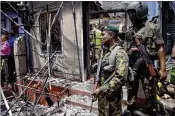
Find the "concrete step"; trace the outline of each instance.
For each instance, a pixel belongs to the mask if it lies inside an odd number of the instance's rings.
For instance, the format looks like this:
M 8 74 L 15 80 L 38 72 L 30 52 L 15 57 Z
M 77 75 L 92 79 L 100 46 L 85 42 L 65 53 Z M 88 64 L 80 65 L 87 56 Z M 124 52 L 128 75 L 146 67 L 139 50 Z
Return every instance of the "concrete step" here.
M 65 104 L 64 106 L 60 108 L 61 107 L 57 108 L 53 108 L 55 109 L 51 111 L 53 112 L 48 111 L 46 111 L 50 113 L 46 113 L 48 114 L 44 116 L 98 116 L 98 113 L 99 112 L 95 111 L 90 112 L 90 111 L 78 106 L 72 105 L 74 104 L 68 105 L 70 104 Z M 51 110 L 51 108 L 47 109 L 50 110 Z
M 71 105 L 78 106 L 89 111 L 91 108 L 91 99 L 92 87 L 93 85 L 86 82 L 74 82 L 69 80 L 56 78 L 52 77 L 49 77 L 48 81 L 50 84 L 49 83 L 48 89 L 50 96 L 54 103 L 61 100 L 59 99 L 64 96 L 67 96 L 66 103 L 66 104 Z M 37 90 L 35 93 L 32 89 L 27 89 L 27 95 L 30 95 L 31 97 L 31 99 L 29 100 L 33 101 L 40 90 L 41 88 L 41 81 L 40 84 L 37 88 L 33 86 L 35 85 L 40 81 L 42 80 L 40 79 L 45 77 L 40 77 L 40 76 L 36 78 L 29 87 L 32 88 L 36 88 Z M 46 101 L 44 97 L 45 95 L 43 94 L 39 102 L 41 104 L 47 106 L 47 105 Z M 98 111 L 97 102 L 97 101 L 93 103 L 92 110 L 97 111 Z M 26 80 L 26 82 L 25 86 L 32 80 L 34 76 L 31 77 L 30 75 L 25 75 L 28 76 L 28 80 Z M 60 92 L 61 92 L 69 85 L 71 85 L 70 88 L 66 89 L 68 90 L 64 92 L 63 95 L 59 96 Z M 54 96 L 50 94 L 54 94 L 56 96 Z M 20 86 L 19 84 L 18 86 Z
M 49 77 L 48 82 L 49 83 L 47 87 L 48 87 L 48 93 L 53 101 L 55 103 L 59 103 L 58 108 L 54 108 L 56 109 L 60 108 L 61 100 L 62 99 L 66 98 L 64 101 L 64 105 L 66 106 L 65 110 L 62 112 L 55 112 L 58 114 L 53 114 L 56 116 L 59 114 L 60 116 L 65 113 L 66 113 L 66 116 L 69 116 L 69 114 L 76 113 L 80 115 L 81 116 L 97 116 L 98 112 L 98 110 L 97 101 L 93 103 L 92 110 L 92 112 L 90 112 L 91 106 L 91 100 L 92 84 L 90 84 L 86 82 L 82 82 L 72 81 L 64 79 Z M 30 101 L 34 101 L 41 89 L 41 81 L 38 87 L 34 86 L 40 81 L 44 79 L 46 77 L 42 77 L 42 75 L 34 79 L 34 80 L 26 91 L 26 95 L 29 97 L 30 95 Z M 34 75 L 28 74 L 26 77 L 25 84 L 15 84 L 19 87 L 23 88 L 27 86 L 31 81 L 34 77 Z M 38 105 L 42 103 L 43 107 L 49 108 L 46 102 L 45 97 L 47 95 L 43 94 L 41 97 L 41 98 Z M 65 90 L 61 96 L 60 94 L 66 87 L 70 86 L 66 91 Z M 36 89 L 36 91 L 33 90 Z M 50 115 L 49 113 L 48 116 Z
M 91 109 L 91 105 L 92 101 L 91 97 L 87 96 L 83 95 L 85 96 L 77 95 L 73 95 L 69 96 L 66 100 L 66 104 L 78 106 L 87 110 L 90 110 Z M 94 111 L 98 111 L 98 101 L 94 101 L 96 102 L 93 102 L 92 109 Z
M 92 90 L 93 86 L 94 85 L 86 82 L 80 82 L 72 86 L 69 90 L 71 95 L 78 95 L 85 96 L 83 95 L 91 97 Z
M 70 104 L 81 107 L 87 110 L 90 110 L 91 108 L 92 99 L 91 98 L 92 96 L 91 95 L 93 86 L 94 85 L 87 82 L 81 82 L 79 83 L 78 83 L 72 86 L 69 90 L 70 90 L 70 95 L 72 96 L 69 96 L 66 100 L 66 104 Z M 92 110 L 97 111 L 98 111 L 98 104 L 97 106 L 98 102 L 96 101 L 95 101 L 92 106 Z

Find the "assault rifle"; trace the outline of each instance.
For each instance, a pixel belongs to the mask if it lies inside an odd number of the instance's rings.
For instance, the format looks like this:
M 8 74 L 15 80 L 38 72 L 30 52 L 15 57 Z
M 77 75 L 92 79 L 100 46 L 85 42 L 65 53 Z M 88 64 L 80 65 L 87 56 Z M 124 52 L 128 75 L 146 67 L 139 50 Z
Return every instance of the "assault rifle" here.
M 141 56 L 145 62 L 149 72 L 151 76 L 151 77 L 155 77 L 156 75 L 156 73 L 153 67 L 153 64 L 150 57 L 149 56 L 149 55 L 144 45 L 140 43 L 139 39 L 136 37 L 135 38 L 135 42 L 139 51 L 141 55 Z
M 93 92 L 96 90 L 100 79 L 100 72 L 103 58 L 103 43 L 100 48 L 101 52 L 100 53 L 100 58 L 98 64 L 96 76 L 94 80 L 95 80 L 94 83 L 93 88 Z M 94 101 L 96 101 L 96 99 L 93 95 L 92 97 L 92 100 L 90 109 L 90 113 L 92 110 L 92 106 Z
M 150 79 L 148 80 L 152 80 L 154 88 L 155 86 L 156 88 L 155 89 L 159 88 L 157 84 L 159 82 L 161 82 L 160 77 L 159 79 L 160 76 L 157 70 L 153 67 L 153 63 L 144 45 L 140 43 L 139 38 L 137 37 L 135 37 L 135 42 L 139 51 L 141 55 L 141 56 L 145 62 L 146 66 L 147 67 L 150 74 Z M 163 89 L 166 90 L 165 87 L 166 89 L 164 82 L 162 82 L 163 88 L 161 89 L 165 88 Z

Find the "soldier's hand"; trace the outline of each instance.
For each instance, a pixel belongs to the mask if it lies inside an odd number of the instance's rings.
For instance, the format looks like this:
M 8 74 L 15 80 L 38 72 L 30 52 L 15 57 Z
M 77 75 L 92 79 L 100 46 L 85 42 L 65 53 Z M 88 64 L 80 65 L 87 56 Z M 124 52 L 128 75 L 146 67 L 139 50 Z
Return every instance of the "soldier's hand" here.
M 163 80 L 165 80 L 167 75 L 167 74 L 166 70 L 162 71 L 162 70 L 159 71 L 160 75 L 160 79 Z
M 100 89 L 98 88 L 91 94 L 96 97 L 99 95 L 100 91 Z

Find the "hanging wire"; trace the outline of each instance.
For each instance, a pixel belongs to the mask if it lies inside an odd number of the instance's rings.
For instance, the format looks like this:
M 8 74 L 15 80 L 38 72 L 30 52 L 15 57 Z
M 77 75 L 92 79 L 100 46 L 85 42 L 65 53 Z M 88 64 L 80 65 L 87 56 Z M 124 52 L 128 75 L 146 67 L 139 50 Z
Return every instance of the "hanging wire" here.
M 43 56 L 41 54 L 38 54 L 38 52 L 30 48 L 28 48 L 35 52 L 35 53 L 41 57 Z M 36 38 L 38 37 L 36 35 L 35 32 L 32 26 L 32 29 L 34 33 Z M 44 58 L 46 59 L 45 54 L 44 54 Z M 40 11 L 39 15 L 40 15 L 42 9 Z M 24 78 L 26 78 L 25 76 Z M 19 51 L 19 48 L 18 48 Z M 65 69 L 64 67 L 63 67 Z M 39 44 L 40 45 L 40 44 Z M 41 47 L 41 46 L 40 46 Z M 58 64 L 57 64 L 58 65 Z M 60 65 L 59 66 L 60 66 Z M 63 65 L 64 66 L 64 65 Z M 67 69 L 67 68 L 66 69 Z M 21 80 L 21 79 L 20 79 Z
M 38 34 L 41 39 L 41 35 L 35 31 L 33 27 L 32 26 L 32 30 L 35 35 L 36 39 Z M 39 18 L 42 10 L 42 8 L 39 13 L 39 15 L 37 19 L 37 22 L 39 22 Z M 44 54 L 40 55 L 40 57 L 44 56 L 44 59 L 47 59 L 45 54 L 43 53 Z M 39 46 L 42 51 L 42 47 L 40 43 Z M 32 49 L 32 52 L 33 50 L 36 54 L 36 51 Z
M 30 49 L 36 53 L 37 54 L 41 56 L 42 55 L 38 54 L 38 52 L 30 48 Z M 36 38 L 37 38 L 37 37 L 33 28 L 32 29 L 34 33 Z M 20 110 L 21 111 L 24 105 L 23 105 Z M 28 86 L 25 88 L 30 88 Z M 19 98 L 22 94 L 18 97 L 19 100 Z M 23 79 L 26 78 L 25 76 Z M 12 109 L 13 104 L 11 107 Z M 20 113 L 19 111 L 18 116 Z M 30 99 L 26 100 L 28 101 Z M 10 109 L 9 107 L 8 111 Z M 22 92 L 23 93 L 25 90 Z M 12 20 L 12 22 L 13 22 L 13 21 Z M 19 48 L 18 49 L 19 51 Z M 21 78 L 21 80 L 22 80 L 22 79 Z M 18 81 L 19 81 L 19 80 L 18 79 Z M 32 82 L 32 81 L 31 80 L 31 82 Z M 46 80 L 46 82 L 47 82 L 47 81 Z M 16 101 L 17 101 L 17 100 L 16 99 Z M 26 103 L 27 103 L 27 102 L 26 102 Z
M 33 107 L 31 112 L 30 115 L 31 116 L 32 115 L 34 111 L 33 111 L 39 101 L 40 98 L 43 91 L 45 87 L 49 76 L 47 77 L 46 78 L 42 86 L 41 91 L 39 94 L 39 95 L 38 99 L 37 97 L 34 103 L 34 107 Z M 50 32 L 52 28 L 54 23 L 55 23 L 56 19 L 58 16 L 60 12 L 60 8 L 61 9 L 64 2 L 62 2 L 58 9 L 58 10 L 55 16 L 54 17 L 50 27 L 49 26 L 48 32 L 50 33 Z M 51 14 L 50 16 L 50 21 L 51 19 Z M 48 58 L 48 63 L 50 61 Z M 47 34 L 49 35 L 51 34 L 49 34 Z M 49 24 L 50 26 L 50 23 Z M 56 54 L 56 51 L 55 52 Z
M 18 11 L 9 3 L 11 2 L 6 1 L 17 14 L 18 14 Z
M 34 54 L 40 55 L 38 56 L 43 57 L 43 55 L 45 59 L 47 59 L 45 54 L 39 54 L 38 52 L 31 48 L 28 48 L 34 52 L 36 53 Z M 37 39 L 37 33 L 38 35 L 40 34 L 36 32 L 32 26 L 31 28 L 34 34 L 36 39 Z M 52 27 L 55 21 L 56 17 L 58 17 L 59 13 L 57 12 L 57 14 L 56 14 L 52 23 Z M 14 10 L 18 13 L 16 9 L 8 2 L 8 3 L 13 9 Z M 41 9 L 39 13 L 39 16 L 37 17 L 41 17 L 40 16 L 42 9 Z M 38 45 L 40 45 L 40 49 L 42 49 L 41 46 L 41 44 Z M 47 3 L 50 4 L 55 2 L 49 2 L 51 3 Z M 24 21 L 28 23 L 30 23 L 26 21 L 26 20 Z M 64 2 L 62 2 L 61 7 L 63 3 Z M 61 9 L 59 7 L 59 10 L 58 11 Z M 25 13 L 24 15 L 26 15 Z M 39 20 L 39 18 L 37 19 Z M 43 7 L 42 6 L 42 8 L 43 8 Z M 40 35 L 40 37 L 41 37 L 41 36 Z M 18 49 L 19 49 L 19 48 L 18 47 Z M 63 64 L 63 66 L 64 66 L 64 65 Z M 66 67 L 66 69 L 67 69 L 67 68 Z
M 52 22 L 52 25 L 51 28 L 55 22 L 57 17 L 58 17 L 60 10 L 63 4 L 63 1 L 58 9 L 57 13 L 54 17 L 54 18 Z M 45 54 L 40 55 L 42 54 L 40 54 L 36 51 L 31 48 L 28 49 L 30 49 L 35 52 L 35 53 L 41 57 L 45 56 L 43 57 L 46 59 L 47 59 Z M 37 39 L 37 34 L 41 37 L 39 34 L 39 33 L 36 32 L 32 26 L 31 28 L 34 34 L 36 39 Z M 14 10 L 18 13 L 16 9 L 8 2 L 8 3 L 13 9 Z M 44 7 L 40 7 L 42 8 L 39 13 L 39 16 L 37 17 L 40 17 L 41 12 L 43 8 Z M 51 3 L 47 3 L 50 4 L 55 3 L 53 2 L 49 2 Z M 39 46 L 40 44 L 40 49 L 42 49 L 40 43 Z M 24 21 L 28 23 L 30 23 L 26 21 L 26 20 Z M 24 15 L 26 15 L 25 13 Z M 45 4 L 45 6 L 46 6 L 46 5 Z M 39 20 L 39 19 L 38 18 L 38 20 Z M 58 46 L 57 45 L 57 47 L 58 47 Z M 63 66 L 64 66 L 64 65 L 63 64 Z M 67 69 L 67 68 L 66 67 L 66 69 Z
M 21 96 L 26 91 L 27 88 L 29 88 L 29 85 L 31 84 L 31 82 L 33 82 L 34 79 L 36 78 L 39 73 L 45 66 L 44 67 L 40 69 L 40 71 L 38 71 L 38 73 L 35 76 L 32 81 L 26 86 L 26 87 L 16 100 L 15 103 L 7 110 L 6 113 L 8 112 L 19 99 Z M 31 36 L 31 34 L 29 34 L 30 36 L 35 39 L 32 39 L 32 40 L 35 40 L 36 39 L 37 40 L 37 35 L 38 33 L 34 31 L 33 26 L 32 29 L 35 37 Z M 32 49 L 31 47 L 30 49 L 36 53 L 41 56 L 41 54 L 38 54 L 38 52 Z M 45 83 L 43 84 L 43 89 L 46 84 Z M 54 24 L 54 20 L 53 19 L 52 26 Z M 63 62 L 61 64 L 64 66 L 65 66 Z M 19 79 L 21 80 L 27 77 L 23 77 L 22 79 Z M 59 14 L 56 14 L 54 18 Z M 41 12 L 41 9 L 39 15 L 40 15 Z M 20 25 L 16 25 L 19 26 L 20 29 Z M 10 21 L 14 22 L 13 20 Z M 47 80 L 44 81 L 47 82 Z M 1 11 L 3 13 L 3 11 Z M 18 24 L 15 22 L 16 24 Z M 51 57 L 53 56 L 55 53 Z M 68 69 L 67 67 L 66 69 Z M 37 41 L 40 42 L 40 41 Z M 38 44 L 41 45 L 41 44 Z M 18 50 L 19 50 L 19 47 Z M 58 59 L 57 60 L 59 61 Z M 47 64 L 47 61 L 46 64 Z M 22 107 L 21 110 L 22 110 Z M 80 70 L 80 71 L 82 71 Z M 39 97 L 41 97 L 39 96 Z M 37 102 L 36 103 L 37 104 Z M 63 3 L 63 2 L 62 2 Z M 58 13 L 58 12 L 57 12 Z M 8 17 L 7 17 L 8 18 Z M 10 19 L 10 18 L 9 18 Z M 25 31 L 26 32 L 26 31 Z M 78 52 L 79 53 L 79 52 Z M 65 69 L 65 68 L 64 68 Z M 19 80 L 18 81 L 19 81 Z M 42 93 L 42 92 L 41 92 Z M 20 114 L 20 113 L 19 113 Z M 32 114 L 32 113 L 31 114 Z
M 30 96 L 28 96 L 28 99 L 24 102 L 27 102 L 23 105 L 22 105 L 17 115 L 18 116 L 22 110 L 22 109 L 27 103 L 30 99 Z M 40 81 L 36 84 L 36 88 L 33 88 L 34 89 L 34 93 L 36 93 L 37 89 L 37 88 L 42 80 L 41 78 Z M 47 73 L 47 71 L 46 71 L 43 76 L 45 76 Z M 27 87 L 30 89 L 31 89 L 31 88 Z M 18 86 L 20 86 L 19 84 Z M 44 79 L 44 78 L 43 77 L 43 79 Z
M 19 15 L 18 11 L 7 1 L 6 1 L 15 12 Z M 33 27 L 29 25 L 29 28 L 30 26 L 34 34 L 36 39 L 37 39 L 37 35 L 35 34 L 39 34 L 35 31 L 34 31 Z M 40 57 L 44 55 L 45 60 L 46 58 L 45 54 L 42 55 L 37 53 L 36 51 L 31 48 L 28 48 L 33 51 L 38 55 L 40 56 Z M 39 17 L 40 16 L 42 9 L 41 9 L 39 13 Z M 25 19 L 24 21 L 29 24 L 29 21 L 28 23 Z M 41 49 L 41 45 L 39 43 L 40 47 Z M 24 14 L 25 16 L 27 15 L 25 14 Z M 12 17 L 12 16 L 11 15 L 11 17 Z M 41 37 L 41 36 L 40 35 L 40 37 Z M 18 51 L 18 50 L 17 49 L 17 51 Z
M 56 14 L 55 15 L 51 24 L 50 30 L 51 29 L 52 29 L 54 22 L 55 24 L 56 19 L 56 17 L 57 19 L 60 13 L 60 11 L 62 7 L 64 2 L 62 2 L 58 9 Z
M 7 15 L 2 11 L 1 11 L 9 20 L 10 18 L 10 22 L 11 20 L 14 24 L 15 22 L 15 26 L 16 25 L 25 32 L 32 37 L 37 41 L 39 42 L 36 38 L 27 31 L 20 26 Z M 17 52 L 19 50 L 18 48 Z M 34 51 L 33 48 L 32 51 Z M 29 49 L 31 49 L 30 47 Z
M 44 65 L 37 73 L 32 80 L 26 87 L 25 89 L 24 87 L 24 89 L 18 97 L 17 99 L 10 107 L 6 112 L 4 115 L 6 115 L 9 110 L 13 107 L 15 103 L 17 103 L 18 100 L 27 89 L 34 80 L 38 75 L 44 68 L 47 64 L 49 62 L 47 61 Z M 52 58 L 55 54 L 56 52 L 50 57 Z
M 45 5 L 39 7 L 33 8 L 28 10 L 31 10 L 38 9 L 46 7 L 48 5 L 54 4 L 55 2 L 59 2 L 57 1 L 52 1 L 54 2 L 50 2 Z
M 31 34 L 26 30 L 22 28 L 22 27 L 9 17 L 6 13 L 1 10 L 0 11 L 1 13 L 8 18 L 11 22 L 15 23 L 15 25 L 19 27 L 21 29 L 26 33 L 29 35 L 35 40 L 41 44 L 44 44 L 38 40 Z

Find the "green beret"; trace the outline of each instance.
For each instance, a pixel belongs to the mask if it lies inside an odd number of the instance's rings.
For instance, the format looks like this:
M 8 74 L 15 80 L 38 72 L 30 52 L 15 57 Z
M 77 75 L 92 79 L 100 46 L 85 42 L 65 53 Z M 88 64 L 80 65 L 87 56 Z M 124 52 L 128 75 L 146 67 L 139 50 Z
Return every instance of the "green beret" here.
M 112 31 L 118 33 L 118 29 L 114 26 L 110 25 L 108 25 L 104 27 L 104 31 Z

